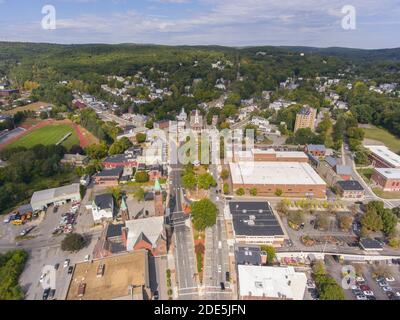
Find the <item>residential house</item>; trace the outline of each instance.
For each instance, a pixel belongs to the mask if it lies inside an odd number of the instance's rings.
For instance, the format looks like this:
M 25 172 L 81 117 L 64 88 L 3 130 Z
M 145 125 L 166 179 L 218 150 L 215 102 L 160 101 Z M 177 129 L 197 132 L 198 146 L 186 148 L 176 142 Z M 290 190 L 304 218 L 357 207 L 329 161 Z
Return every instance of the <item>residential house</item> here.
M 92 213 L 95 224 L 96 223 L 112 220 L 114 217 L 114 200 L 112 194 L 99 194 L 101 195 L 96 195 L 92 203 Z
M 305 152 L 311 154 L 316 157 L 324 157 L 326 153 L 326 149 L 324 145 L 320 145 L 308 144 L 305 148 Z
M 123 167 L 116 167 L 118 168 L 110 169 L 105 169 L 103 170 L 99 173 L 95 175 L 95 183 L 99 185 L 112 186 L 117 186 L 124 170 Z
M 61 160 L 60 162 L 63 164 L 68 164 L 77 167 L 82 167 L 86 166 L 89 161 L 89 159 L 86 155 L 76 154 L 65 154 Z

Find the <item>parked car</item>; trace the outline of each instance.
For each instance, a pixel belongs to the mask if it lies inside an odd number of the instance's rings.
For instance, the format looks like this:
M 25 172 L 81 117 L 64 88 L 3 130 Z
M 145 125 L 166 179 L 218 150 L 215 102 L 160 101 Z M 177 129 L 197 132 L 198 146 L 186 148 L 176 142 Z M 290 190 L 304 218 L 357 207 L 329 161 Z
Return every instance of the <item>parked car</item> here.
M 379 281 L 378 284 L 382 287 L 387 287 L 388 285 L 388 284 L 384 279 L 383 281 Z
M 357 276 L 356 278 L 356 282 L 363 282 L 366 280 L 362 277 L 364 276 Z
M 225 275 L 226 275 L 226 282 L 229 282 L 230 280 L 230 273 L 228 270 Z
M 159 295 L 158 291 L 155 291 L 153 295 L 153 300 L 159 300 Z
M 86 255 L 84 259 L 84 262 L 88 262 L 90 258 L 90 255 Z
M 67 268 L 69 266 L 70 260 L 71 259 L 66 259 L 64 262 L 64 268 Z
M 42 298 L 43 300 L 47 300 L 49 296 L 51 290 L 52 289 L 48 288 L 44 290 Z
M 382 290 L 385 292 L 388 292 L 394 290 L 392 288 L 388 286 L 384 286 L 383 288 L 382 286 Z
M 367 299 L 370 300 L 376 300 L 376 297 L 372 295 L 373 296 L 367 296 Z
M 48 299 L 51 300 L 53 300 L 55 295 L 56 290 L 55 289 L 51 289 L 49 293 Z
M 224 282 L 221 282 L 220 284 L 221 290 L 225 290 L 225 286 Z
M 57 263 L 54 265 L 54 269 L 57 270 L 58 270 L 60 265 L 61 264 Z
M 395 278 L 393 277 L 387 277 L 384 279 L 388 282 L 394 282 L 395 280 Z
M 68 269 L 68 273 L 69 275 L 73 273 L 74 267 L 72 266 L 71 265 Z
M 368 298 L 364 295 L 357 295 L 356 298 L 358 300 L 368 300 Z
M 4 224 L 8 224 L 10 221 L 11 220 L 10 217 L 6 217 L 3 221 Z
M 53 213 L 57 213 L 58 211 L 58 206 L 54 206 L 53 211 Z
M 374 295 L 373 291 L 369 290 L 365 290 L 367 291 L 363 291 L 363 294 L 366 296 L 374 296 Z

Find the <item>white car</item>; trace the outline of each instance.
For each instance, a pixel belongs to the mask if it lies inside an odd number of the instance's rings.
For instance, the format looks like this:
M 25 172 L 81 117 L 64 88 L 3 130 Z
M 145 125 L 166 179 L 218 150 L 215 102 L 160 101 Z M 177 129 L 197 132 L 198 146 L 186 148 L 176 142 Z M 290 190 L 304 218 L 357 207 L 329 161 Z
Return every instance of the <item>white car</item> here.
M 393 277 L 387 277 L 384 279 L 388 282 L 394 282 L 395 280 L 395 278 Z
M 363 294 L 366 296 L 374 296 L 374 295 L 373 291 L 369 290 L 370 291 L 363 291 Z
M 386 287 L 382 287 L 383 291 L 385 292 L 389 292 L 390 291 L 391 293 L 392 289 L 392 288 L 388 286 L 384 286 Z
M 357 295 L 356 298 L 358 300 L 367 300 L 368 298 L 364 295 Z
M 84 259 L 84 262 L 88 262 L 90 258 L 90 255 L 86 255 Z
M 356 279 L 357 282 L 363 282 L 366 280 L 361 276 L 357 276 Z
M 69 266 L 70 260 L 68 259 L 67 258 L 64 262 L 64 263 L 63 267 L 66 268 Z
M 4 219 L 3 222 L 4 224 L 8 224 L 10 221 L 10 217 L 8 217 Z
M 398 297 L 400 297 L 400 291 L 398 291 L 394 294 Z
M 218 273 L 221 273 L 222 272 L 221 267 L 221 265 L 218 265 Z

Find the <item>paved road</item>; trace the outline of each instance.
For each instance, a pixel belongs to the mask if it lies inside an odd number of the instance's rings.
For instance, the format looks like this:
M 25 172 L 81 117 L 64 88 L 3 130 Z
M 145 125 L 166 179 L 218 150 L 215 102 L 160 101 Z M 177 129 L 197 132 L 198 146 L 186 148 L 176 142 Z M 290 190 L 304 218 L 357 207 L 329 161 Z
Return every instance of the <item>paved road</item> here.
M 356 169 L 352 154 L 348 147 L 347 143 L 343 143 L 342 152 L 342 160 L 344 165 L 348 165 L 352 167 L 352 176 L 353 180 L 357 180 L 365 189 L 365 201 L 369 202 L 375 200 L 384 202 L 385 206 L 389 208 L 393 208 L 399 206 L 400 206 L 400 199 L 393 199 L 389 200 L 378 197 L 374 193 L 369 186 L 359 174 Z
M 199 299 L 198 293 L 197 274 L 195 259 L 193 238 L 189 220 L 187 220 L 183 213 L 182 201 L 181 178 L 181 174 L 182 172 L 179 165 L 173 165 L 170 174 L 170 211 L 174 219 L 173 225 L 174 227 L 174 234 L 175 252 L 174 252 L 177 275 L 178 291 L 179 299 L 186 300 Z
M 216 192 L 218 188 L 212 188 L 210 194 L 210 198 L 217 206 L 219 211 L 218 212 L 217 223 L 213 227 L 206 230 L 205 256 L 204 277 L 204 295 L 206 299 L 217 300 L 225 300 L 231 298 L 232 291 L 230 287 L 230 283 L 226 281 L 226 272 L 229 271 L 229 263 L 227 237 L 225 228 L 223 212 L 224 208 L 224 202 L 221 200 Z M 218 181 L 218 171 L 216 165 L 210 165 L 210 171 L 216 181 Z M 225 286 L 225 290 L 221 290 L 221 282 L 223 282 Z

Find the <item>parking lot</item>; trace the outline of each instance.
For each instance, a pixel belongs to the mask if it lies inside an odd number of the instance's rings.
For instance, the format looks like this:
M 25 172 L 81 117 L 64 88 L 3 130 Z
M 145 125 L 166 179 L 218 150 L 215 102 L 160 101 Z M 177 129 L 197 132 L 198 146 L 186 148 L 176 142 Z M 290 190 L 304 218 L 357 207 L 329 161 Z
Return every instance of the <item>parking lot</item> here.
M 352 287 L 344 290 L 347 300 L 387 300 L 391 299 L 393 300 L 400 299 L 398 296 L 396 299 L 396 292 L 400 292 L 400 264 L 394 264 L 388 265 L 384 263 L 378 264 L 355 263 L 349 262 L 340 263 L 330 256 L 327 256 L 325 260 L 327 272 L 332 275 L 339 284 L 341 284 L 343 279 L 342 268 L 347 265 L 355 266 L 355 268 L 358 273 L 355 278 L 355 282 Z M 375 273 L 382 268 L 388 272 L 388 275 L 381 278 L 381 282 L 376 280 Z
M 69 281 L 68 267 L 64 268 L 64 261 L 67 259 L 71 260 L 69 266 L 73 266 L 78 262 L 84 261 L 86 255 L 91 255 L 95 244 L 102 229 L 93 230 L 93 219 L 90 210 L 86 210 L 84 204 L 80 207 L 73 208 L 74 204 L 69 203 L 60 206 L 55 210 L 53 205 L 47 209 L 45 214 L 40 215 L 38 218 L 21 225 L 14 225 L 10 223 L 1 223 L 0 228 L 0 251 L 7 251 L 13 248 L 18 247 L 26 250 L 30 254 L 23 273 L 20 278 L 20 284 L 26 294 L 26 300 L 39 300 L 43 299 L 44 288 L 48 286 L 50 270 L 54 270 L 55 278 L 55 288 L 54 297 L 48 296 L 49 299 L 64 299 Z M 83 234 L 87 242 L 86 247 L 77 253 L 72 253 L 61 251 L 61 242 L 65 235 L 73 231 Z M 34 228 L 22 238 L 21 231 Z M 41 276 L 44 270 L 47 275 L 41 280 Z M 57 271 L 53 268 L 58 264 Z

